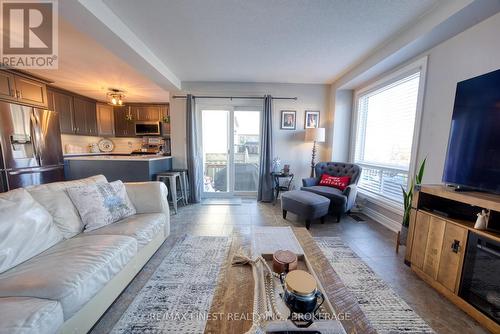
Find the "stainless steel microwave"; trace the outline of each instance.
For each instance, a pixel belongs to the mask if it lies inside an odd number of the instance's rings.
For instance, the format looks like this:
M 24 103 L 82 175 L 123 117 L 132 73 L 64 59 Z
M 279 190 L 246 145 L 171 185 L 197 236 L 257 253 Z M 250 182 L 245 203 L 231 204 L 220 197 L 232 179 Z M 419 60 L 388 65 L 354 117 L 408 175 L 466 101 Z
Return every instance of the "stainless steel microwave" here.
M 161 129 L 160 122 L 154 122 L 140 121 L 135 123 L 135 134 L 139 136 L 143 135 L 147 136 L 148 135 L 161 135 Z

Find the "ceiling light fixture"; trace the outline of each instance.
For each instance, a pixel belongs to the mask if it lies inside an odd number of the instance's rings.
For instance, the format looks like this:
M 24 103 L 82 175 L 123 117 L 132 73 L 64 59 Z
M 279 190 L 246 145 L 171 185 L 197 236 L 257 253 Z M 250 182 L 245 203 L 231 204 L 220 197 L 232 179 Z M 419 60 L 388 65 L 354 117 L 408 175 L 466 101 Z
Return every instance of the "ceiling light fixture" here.
M 109 104 L 115 106 L 123 106 L 123 101 L 125 97 L 124 92 L 125 91 L 113 88 L 108 88 L 108 91 L 106 95 Z

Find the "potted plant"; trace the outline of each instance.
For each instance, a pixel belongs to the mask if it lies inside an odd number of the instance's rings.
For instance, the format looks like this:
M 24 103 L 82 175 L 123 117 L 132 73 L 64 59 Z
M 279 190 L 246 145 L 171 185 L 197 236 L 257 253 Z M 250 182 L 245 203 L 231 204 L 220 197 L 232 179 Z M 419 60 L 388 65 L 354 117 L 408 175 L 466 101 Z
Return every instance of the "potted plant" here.
M 421 184 L 425 168 L 426 158 L 421 162 L 418 171 L 414 177 L 411 181 L 409 189 L 407 191 L 401 186 L 403 194 L 403 206 L 404 211 L 402 223 L 402 227 L 400 237 L 400 244 L 405 246 L 407 237 L 410 220 L 410 215 L 412 202 L 415 186 Z

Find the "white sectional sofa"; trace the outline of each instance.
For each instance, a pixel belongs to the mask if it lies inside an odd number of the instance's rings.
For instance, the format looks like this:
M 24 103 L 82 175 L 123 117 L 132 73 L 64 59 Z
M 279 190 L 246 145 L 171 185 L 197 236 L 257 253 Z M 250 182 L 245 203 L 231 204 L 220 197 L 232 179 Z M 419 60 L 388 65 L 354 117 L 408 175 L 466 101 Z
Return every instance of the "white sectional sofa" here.
M 23 233 L 22 237 L 8 233 L 2 236 L 2 224 L 14 220 L 0 217 L 0 245 L 15 241 L 25 242 L 30 239 L 34 247 L 45 237 L 51 240 L 50 229 L 57 228 L 62 237 L 52 246 L 0 274 L 0 333 L 84 333 L 89 330 L 162 244 L 170 232 L 170 220 L 166 186 L 160 182 L 125 183 L 127 193 L 136 210 L 137 214 L 90 232 L 83 232 L 83 225 L 79 219 L 78 213 L 64 190 L 69 187 L 107 181 L 102 175 L 80 180 L 47 184 L 25 189 L 29 195 L 24 194 L 43 206 L 52 218 L 45 227 Z M 15 261 L 16 254 L 7 254 L 0 249 L 0 263 L 3 257 Z M 15 190 L 0 195 L 0 201 L 8 199 Z M 28 246 L 18 253 L 25 253 Z M 27 239 L 26 234 L 33 234 Z

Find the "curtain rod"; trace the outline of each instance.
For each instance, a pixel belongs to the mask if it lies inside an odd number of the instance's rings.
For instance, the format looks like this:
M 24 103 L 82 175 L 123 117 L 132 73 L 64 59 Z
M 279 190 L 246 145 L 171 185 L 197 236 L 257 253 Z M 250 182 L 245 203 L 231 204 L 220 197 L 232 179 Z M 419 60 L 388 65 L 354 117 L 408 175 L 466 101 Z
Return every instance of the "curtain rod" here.
M 264 99 L 264 97 L 250 96 L 193 96 L 196 98 L 204 98 L 223 99 Z M 295 97 L 272 97 L 272 99 L 281 100 L 296 100 L 299 98 Z M 173 98 L 176 99 L 182 98 L 186 98 L 188 96 L 184 96 L 174 95 Z

